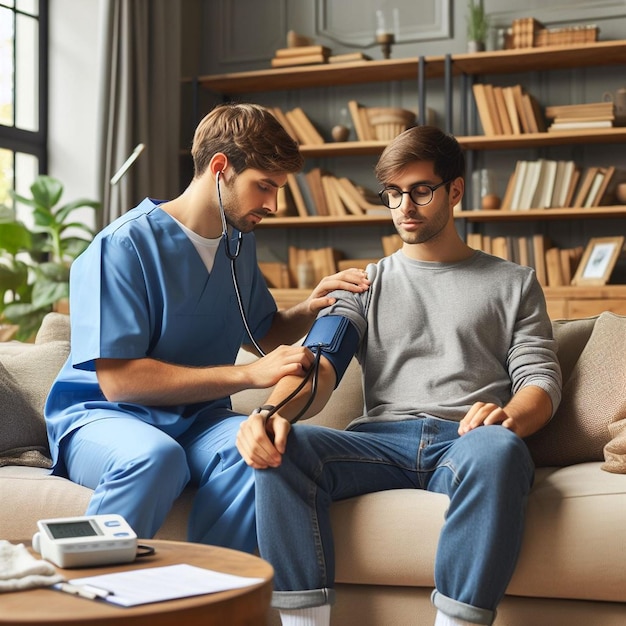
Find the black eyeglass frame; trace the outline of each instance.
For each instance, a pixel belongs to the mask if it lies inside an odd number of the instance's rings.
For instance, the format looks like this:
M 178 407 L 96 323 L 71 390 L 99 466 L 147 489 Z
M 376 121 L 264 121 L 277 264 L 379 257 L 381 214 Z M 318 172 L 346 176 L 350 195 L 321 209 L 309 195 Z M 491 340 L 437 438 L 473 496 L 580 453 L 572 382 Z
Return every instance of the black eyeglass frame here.
M 436 185 L 431 185 L 424 183 L 418 183 L 414 185 L 407 191 L 403 191 L 396 187 L 386 187 L 381 190 L 378 195 L 385 207 L 391 210 L 396 210 L 402 205 L 403 197 L 406 193 L 408 195 L 413 203 L 418 206 L 424 206 L 429 204 L 432 200 L 434 196 L 434 192 L 441 187 L 453 181 L 455 179 L 449 179 L 441 182 Z M 431 191 L 430 196 L 427 201 L 423 202 L 422 199 L 416 200 L 413 195 L 413 191 L 418 188 L 427 188 Z M 391 207 L 384 199 L 384 195 L 389 193 L 390 189 L 399 194 L 399 201 L 397 206 Z

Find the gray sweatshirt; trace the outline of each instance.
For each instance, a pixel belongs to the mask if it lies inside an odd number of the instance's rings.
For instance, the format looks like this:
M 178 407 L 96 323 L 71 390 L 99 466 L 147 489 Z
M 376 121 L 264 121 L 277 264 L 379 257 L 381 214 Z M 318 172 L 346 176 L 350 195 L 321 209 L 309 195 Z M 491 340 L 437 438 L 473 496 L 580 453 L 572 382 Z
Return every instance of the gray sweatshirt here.
M 357 357 L 362 367 L 365 398 L 365 415 L 354 422 L 412 419 L 422 413 L 459 422 L 475 401 L 492 402 L 503 407 L 518 390 L 529 385 L 539 386 L 550 395 L 554 413 L 561 399 L 561 374 L 543 292 L 532 269 L 477 251 L 469 259 L 456 263 L 423 262 L 410 259 L 399 251 L 367 268 L 372 284 L 368 293 L 333 292 L 338 301 L 321 313 L 346 316 L 356 325 L 361 339 Z

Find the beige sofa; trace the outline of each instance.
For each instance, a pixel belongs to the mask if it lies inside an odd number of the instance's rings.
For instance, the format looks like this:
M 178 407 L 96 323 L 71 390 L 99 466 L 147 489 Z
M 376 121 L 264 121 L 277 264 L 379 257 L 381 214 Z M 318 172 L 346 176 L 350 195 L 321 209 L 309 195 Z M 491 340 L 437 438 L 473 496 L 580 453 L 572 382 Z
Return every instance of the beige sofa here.
M 596 318 L 553 322 L 565 381 L 563 402 L 552 422 L 528 442 L 539 469 L 528 506 L 526 532 L 520 560 L 495 623 L 499 626 L 622 626 L 626 621 L 626 367 L 626 318 L 606 312 Z M 368 495 L 332 505 L 337 557 L 337 603 L 333 611 L 333 624 L 370 626 L 432 625 L 435 613 L 428 599 L 433 585 L 433 568 L 436 546 L 448 502 L 445 496 L 406 489 Z M 0 538 L 15 541 L 31 538 L 39 518 L 82 514 L 90 496 L 89 490 L 48 474 L 44 467 L 46 450 L 40 415 L 45 392 L 68 352 L 68 326 L 66 317 L 54 313 L 47 317 L 34 344 L 0 343 L 1 404 L 20 395 L 26 408 L 13 405 L 10 410 L 21 410 L 32 423 L 25 425 L 9 410 L 0 412 Z M 362 410 L 362 393 L 358 368 L 354 361 L 328 407 L 314 420 L 322 425 L 342 427 Z M 181 498 L 159 534 L 160 538 L 185 539 L 185 522 L 193 490 L 189 489 Z M 264 400 L 267 391 L 246 391 L 232 398 L 236 408 L 246 413 Z

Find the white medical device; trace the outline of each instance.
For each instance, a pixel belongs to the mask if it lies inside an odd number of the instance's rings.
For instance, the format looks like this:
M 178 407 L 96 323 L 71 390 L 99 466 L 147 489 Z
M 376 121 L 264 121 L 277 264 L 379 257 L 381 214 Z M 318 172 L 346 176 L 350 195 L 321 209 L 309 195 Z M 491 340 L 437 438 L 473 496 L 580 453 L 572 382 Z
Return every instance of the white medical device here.
M 137 554 L 137 535 L 122 516 L 113 514 L 89 516 L 39 520 L 37 524 L 40 532 L 35 533 L 32 540 L 33 549 L 40 553 L 43 559 L 47 560 L 62 568 L 86 567 L 100 565 L 132 562 Z

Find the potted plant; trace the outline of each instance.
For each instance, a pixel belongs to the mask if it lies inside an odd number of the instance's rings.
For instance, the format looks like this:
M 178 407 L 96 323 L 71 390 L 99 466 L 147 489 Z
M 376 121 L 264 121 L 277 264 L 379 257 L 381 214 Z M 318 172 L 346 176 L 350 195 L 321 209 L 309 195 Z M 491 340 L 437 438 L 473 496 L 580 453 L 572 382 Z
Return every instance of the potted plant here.
M 32 210 L 33 225 L 30 229 L 23 223 L 17 220 L 15 211 L 4 207 L 0 207 L 0 321 L 18 325 L 17 339 L 27 340 L 38 330 L 44 315 L 69 298 L 69 271 L 71 263 L 87 246 L 96 232 L 81 222 L 70 221 L 70 217 L 77 209 L 88 208 L 99 210 L 100 202 L 82 199 L 59 206 L 64 187 L 60 181 L 52 177 L 40 175 L 30 187 L 32 197 L 28 198 L 15 193 L 12 194 L 16 202 L 29 206 Z
M 489 18 L 485 12 L 483 0 L 469 0 L 468 7 L 467 23 L 468 41 L 468 52 L 484 51 L 489 29 Z

